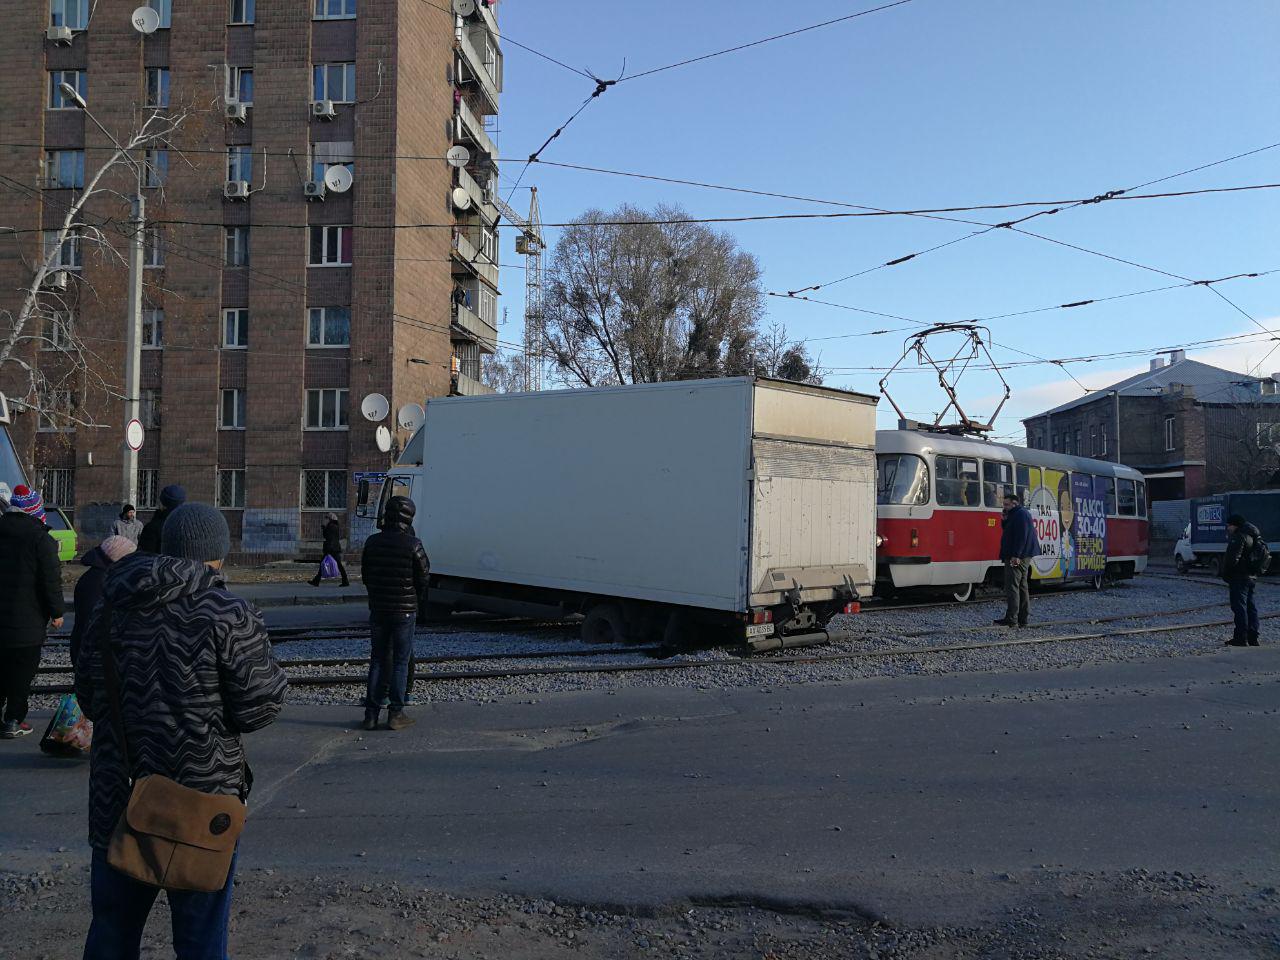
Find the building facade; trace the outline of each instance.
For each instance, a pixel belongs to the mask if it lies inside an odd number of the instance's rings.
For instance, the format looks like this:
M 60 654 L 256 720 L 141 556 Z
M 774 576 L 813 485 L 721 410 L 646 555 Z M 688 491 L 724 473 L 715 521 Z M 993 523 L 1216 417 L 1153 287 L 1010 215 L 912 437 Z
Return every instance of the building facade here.
M 150 0 L 159 28 L 142 33 L 130 19 L 140 0 L 33 0 L 11 9 L 0 51 L 9 68 L 1 81 L 0 224 L 16 227 L 0 248 L 0 308 L 16 311 L 46 231 L 56 228 L 113 147 L 152 114 L 185 117 L 172 141 L 141 156 L 147 219 L 141 399 L 145 428 L 136 495 L 145 514 L 164 484 L 182 483 L 191 497 L 223 507 L 239 554 L 260 558 L 295 555 L 317 541 L 324 513 L 351 514 L 357 473 L 385 470 L 408 435 L 396 425 L 396 410 L 431 396 L 480 392 L 480 364 L 497 340 L 497 151 L 492 134 L 502 82 L 502 57 L 495 14 L 488 4 L 432 0 Z M 60 251 L 61 289 L 50 290 L 75 337 L 26 346 L 29 362 L 67 369 L 59 402 L 84 410 L 101 428 L 56 429 L 36 416 L 18 416 L 15 435 L 50 500 L 69 510 L 84 535 L 98 537 L 120 504 L 123 466 L 122 383 L 127 273 L 119 257 L 136 173 L 119 164 L 84 205 L 76 238 Z M 382 452 L 360 400 L 375 392 L 388 398 L 393 450 Z M 60 91 L 64 81 L 81 93 L 91 118 Z M 0 384 L 11 397 L 23 395 L 19 386 Z
M 1280 464 L 1280 395 L 1276 394 L 1280 373 L 1272 377 L 1249 376 L 1187 359 L 1183 350 L 1152 360 L 1148 371 L 1024 420 L 1028 446 L 1122 463 L 1139 469 L 1147 476 L 1149 495 L 1153 501 L 1173 500 L 1239 489 L 1253 489 L 1274 484 Z

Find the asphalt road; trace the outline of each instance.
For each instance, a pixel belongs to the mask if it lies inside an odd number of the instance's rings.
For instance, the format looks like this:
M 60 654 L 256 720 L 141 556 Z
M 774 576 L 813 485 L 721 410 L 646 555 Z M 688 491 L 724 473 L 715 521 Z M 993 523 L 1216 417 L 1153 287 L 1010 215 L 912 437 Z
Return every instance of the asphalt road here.
M 765 901 L 828 905 L 911 923 L 959 922 L 999 908 L 1011 883 L 1034 884 L 1039 871 L 1174 870 L 1275 886 L 1280 870 L 1280 649 L 1265 649 L 1035 673 L 911 677 L 749 690 L 654 689 L 562 694 L 485 704 L 447 703 L 417 710 L 418 726 L 402 734 L 353 732 L 351 710 L 334 707 L 298 708 L 248 742 L 259 780 L 241 856 L 245 868 L 404 879 L 462 893 L 504 891 L 590 904 Z M 42 758 L 31 741 L 0 744 L 0 869 L 32 869 L 83 855 L 85 769 Z

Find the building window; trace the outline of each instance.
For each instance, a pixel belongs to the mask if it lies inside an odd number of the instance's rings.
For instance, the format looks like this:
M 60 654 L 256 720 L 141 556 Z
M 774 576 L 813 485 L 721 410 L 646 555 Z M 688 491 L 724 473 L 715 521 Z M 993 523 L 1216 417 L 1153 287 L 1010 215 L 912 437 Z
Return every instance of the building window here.
M 65 96 L 61 88 L 62 83 L 67 83 L 78 93 L 81 98 L 87 98 L 87 79 L 86 72 L 82 70 L 58 70 L 50 72 L 50 86 L 49 109 L 78 109 L 78 105 Z
M 226 79 L 225 100 L 232 103 L 238 102 L 247 105 L 252 105 L 254 93 L 252 68 L 228 66 L 226 72 Z
M 228 509 L 243 509 L 245 505 L 245 469 L 231 469 L 225 470 L 219 469 L 217 473 L 217 490 L 216 505 L 221 508 Z
M 69 421 L 74 407 L 74 399 L 70 390 L 41 389 L 38 399 L 40 406 L 36 429 L 40 432 L 74 432 L 74 425 Z
M 1091 426 L 1090 431 L 1090 444 L 1091 456 L 1097 456 L 1099 452 L 1098 443 L 1097 426 Z
M 348 425 L 347 407 L 349 390 L 345 389 L 315 389 L 306 391 L 306 412 L 305 425 L 307 430 L 338 430 L 347 429 Z
M 481 376 L 481 364 L 479 344 L 471 341 L 454 343 L 454 354 L 458 364 L 458 372 L 463 375 L 473 380 L 479 380 Z
M 165 247 L 162 231 L 157 227 L 144 228 L 143 234 L 144 258 L 144 268 L 162 268 L 165 263 Z
M 493 264 L 497 264 L 498 257 L 497 253 L 498 247 L 497 233 L 495 229 L 487 226 L 482 226 L 480 230 L 480 255 Z
M 71 469 L 45 469 L 40 471 L 39 486 L 41 494 L 47 505 L 68 508 L 74 508 L 75 500 L 75 471 Z
M 228 267 L 244 267 L 249 265 L 249 226 L 233 226 L 225 228 L 225 246 L 224 265 Z
M 159 429 L 161 425 L 161 394 L 159 389 L 151 388 L 146 388 L 141 391 L 139 419 L 145 429 Z
M 236 25 L 246 25 L 253 24 L 255 19 L 255 0 L 230 0 L 229 23 Z
M 40 349 L 46 351 L 54 351 L 65 352 L 73 349 L 73 338 L 72 334 L 73 322 L 71 315 L 63 312 L 55 312 L 45 318 L 43 337 Z
M 340 19 L 356 17 L 356 0 L 314 0 L 314 19 Z
M 151 67 L 146 70 L 146 97 L 145 106 L 149 108 L 161 108 L 169 106 L 170 100 L 170 70 L 166 67 Z
M 74 30 L 83 30 L 87 29 L 89 18 L 89 0 L 50 0 L 50 26 L 64 26 Z
M 479 317 L 494 328 L 498 327 L 497 312 L 497 296 L 485 286 L 482 283 L 479 287 Z
M 313 68 L 313 101 L 329 100 L 338 103 L 353 103 L 356 98 L 356 66 L 354 62 L 316 64 Z
M 308 309 L 308 347 L 344 347 L 350 345 L 350 307 L 321 307 Z
M 330 168 L 334 166 L 344 166 L 354 174 L 354 142 L 318 142 L 312 144 L 311 179 L 319 181 L 323 179 Z
M 144 169 L 145 173 L 144 186 L 151 188 L 163 187 L 166 183 L 169 169 L 169 153 L 167 149 L 147 149 L 144 156 Z
M 43 186 L 52 189 L 82 189 L 84 185 L 85 151 L 81 150 L 50 150 L 45 152 L 45 159 L 43 175 Z
M 147 6 L 156 11 L 160 18 L 159 28 L 166 29 L 171 28 L 172 7 L 172 0 L 147 0 Z
M 252 148 L 248 146 L 232 146 L 227 148 L 227 180 L 251 182 L 253 178 L 252 167 Z
M 1108 456 L 1109 451 L 1108 442 L 1108 436 L 1107 425 L 1104 423 L 1100 425 L 1100 456 L 1104 457 Z
M 246 400 L 245 391 L 241 389 L 223 389 L 221 393 L 219 424 L 219 429 L 234 430 L 244 429 L 246 414 Z
M 51 269 L 79 270 L 83 264 L 82 258 L 81 239 L 78 230 L 70 230 L 60 246 L 58 240 L 59 231 L 53 230 L 44 232 L 44 248 L 47 263 L 52 256 Z
M 309 265 L 314 266 L 349 266 L 352 262 L 352 252 L 353 230 L 352 226 L 310 226 L 310 250 Z
M 1164 449 L 1167 451 L 1172 451 L 1176 449 L 1175 438 L 1175 416 L 1166 416 L 1164 419 Z
M 134 506 L 139 509 L 154 509 L 158 507 L 159 478 L 159 471 L 155 469 L 139 469 L 137 476 L 137 501 Z
M 347 478 L 344 470 L 310 470 L 302 472 L 302 504 L 304 509 L 319 509 L 334 510 L 347 509 Z
M 241 349 L 248 347 L 249 310 L 242 308 L 236 309 L 227 309 L 223 311 L 223 331 L 222 346 L 226 348 Z
M 142 336 L 141 345 L 143 349 L 161 349 L 163 344 L 164 310 L 156 308 L 145 308 L 142 315 Z

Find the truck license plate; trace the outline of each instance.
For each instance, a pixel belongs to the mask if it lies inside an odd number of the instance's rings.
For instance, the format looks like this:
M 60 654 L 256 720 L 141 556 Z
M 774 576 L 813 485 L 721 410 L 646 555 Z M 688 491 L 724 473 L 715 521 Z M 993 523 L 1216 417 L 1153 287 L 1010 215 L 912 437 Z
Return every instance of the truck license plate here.
M 746 638 L 752 638 L 762 636 L 769 636 L 773 635 L 775 626 L 772 622 L 760 624 L 748 625 L 746 628 Z

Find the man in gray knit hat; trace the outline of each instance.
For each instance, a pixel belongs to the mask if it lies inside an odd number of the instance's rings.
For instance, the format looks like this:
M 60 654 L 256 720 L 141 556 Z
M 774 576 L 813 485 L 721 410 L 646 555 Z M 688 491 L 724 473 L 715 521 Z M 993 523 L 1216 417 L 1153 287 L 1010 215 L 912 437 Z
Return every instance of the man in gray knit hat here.
M 90 881 L 93 917 L 84 954 L 86 958 L 137 956 L 143 929 L 158 891 L 118 871 L 106 860 L 108 842 L 129 798 L 131 779 L 157 773 L 199 791 L 247 798 L 251 782 L 240 737 L 273 723 L 283 704 L 287 684 L 257 610 L 228 592 L 220 570 L 230 547 L 229 529 L 220 511 L 200 503 L 176 506 L 163 524 L 160 555 L 137 552 L 113 564 L 106 573 L 102 600 L 85 632 L 75 672 L 75 692 L 86 715 L 94 722 L 89 798 L 89 841 L 93 849 Z M 181 957 L 225 957 L 235 866 L 234 859 L 223 889 L 216 893 L 169 891 L 168 896 L 176 954 Z M 121 679 L 119 693 L 127 755 L 113 721 L 102 658 L 109 649 Z

